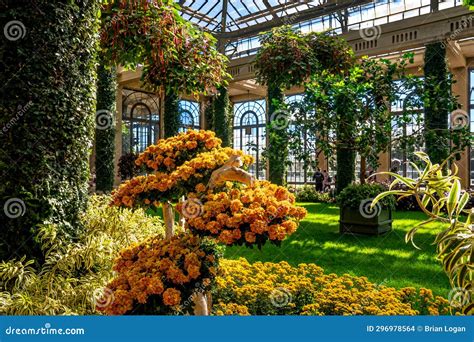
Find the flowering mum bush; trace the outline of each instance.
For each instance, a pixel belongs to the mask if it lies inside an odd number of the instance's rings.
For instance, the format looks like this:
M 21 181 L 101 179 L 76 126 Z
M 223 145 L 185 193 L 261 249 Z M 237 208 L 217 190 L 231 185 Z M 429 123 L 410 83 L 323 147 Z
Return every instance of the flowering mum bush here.
M 228 191 L 216 192 L 210 190 L 202 195 L 200 199 L 203 203 L 200 215 L 193 215 L 186 220 L 186 227 L 199 236 L 214 236 L 221 242 L 227 245 L 240 245 L 244 244 L 251 246 L 255 244 L 260 248 L 268 240 L 273 243 L 278 244 L 286 237 L 296 231 L 299 221 L 305 217 L 306 209 L 295 206 L 295 197 L 286 188 L 264 181 L 256 181 L 252 186 L 240 187 L 230 185 Z M 178 205 L 176 209 L 186 216 L 186 202 Z M 199 185 L 196 190 L 204 190 Z
M 221 146 L 222 140 L 216 137 L 214 132 L 201 130 L 200 131 L 191 130 L 166 139 L 160 139 L 156 145 L 151 145 L 140 155 L 136 161 L 137 166 L 145 166 L 147 171 L 151 171 L 163 173 L 168 173 L 174 170 L 185 162 L 194 158 L 200 153 L 212 150 Z
M 138 176 L 123 183 L 118 190 L 113 193 L 113 204 L 119 206 L 131 207 L 140 206 L 159 206 L 159 202 L 170 200 L 176 200 L 193 189 L 199 184 L 207 183 L 213 171 L 226 163 L 232 155 L 241 155 L 245 167 L 253 163 L 253 158 L 239 150 L 234 150 L 230 148 L 218 148 L 210 151 L 197 154 L 193 159 L 183 162 L 179 153 L 179 157 L 170 157 L 174 164 L 168 164 L 174 167 L 178 164 L 178 160 L 182 164 L 169 173 L 165 173 L 159 172 L 145 176 Z M 146 160 L 148 164 L 157 163 L 158 157 L 150 158 L 150 154 L 145 158 L 142 153 L 139 158 L 141 164 Z M 180 152 L 189 156 L 189 152 Z
M 287 262 L 273 263 L 264 263 L 258 262 L 251 264 L 245 259 L 237 260 L 222 260 L 216 288 L 213 294 L 214 304 L 213 313 L 217 315 L 330 315 L 431 315 L 448 314 L 450 310 L 448 301 L 442 297 L 434 296 L 431 290 L 425 289 L 404 288 L 400 290 L 371 283 L 364 277 L 358 277 L 347 275 L 324 274 L 323 269 L 313 264 L 301 264 L 296 267 L 291 267 Z
M 97 306 L 98 310 L 110 315 L 137 314 L 160 315 L 192 312 L 193 300 L 194 293 L 209 291 L 215 279 L 218 265 L 219 253 L 215 243 L 210 240 L 204 240 L 196 236 L 188 235 L 176 235 L 168 239 L 163 239 L 159 236 L 150 238 L 139 244 L 133 245 L 121 251 L 120 256 L 115 262 L 113 269 L 117 272 L 117 276 L 107 286 L 104 292 L 104 298 L 99 302 L 110 302 L 108 306 Z

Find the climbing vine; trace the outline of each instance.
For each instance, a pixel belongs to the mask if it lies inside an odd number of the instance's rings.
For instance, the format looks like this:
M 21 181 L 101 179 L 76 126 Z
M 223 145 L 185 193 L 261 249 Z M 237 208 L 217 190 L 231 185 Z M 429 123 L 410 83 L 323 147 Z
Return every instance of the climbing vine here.
M 98 67 L 98 71 L 96 116 L 95 157 L 96 191 L 110 192 L 113 188 L 114 178 L 115 142 L 115 124 L 114 126 L 116 103 L 116 72 L 115 68 L 110 68 L 106 66 L 103 60 L 101 60 Z

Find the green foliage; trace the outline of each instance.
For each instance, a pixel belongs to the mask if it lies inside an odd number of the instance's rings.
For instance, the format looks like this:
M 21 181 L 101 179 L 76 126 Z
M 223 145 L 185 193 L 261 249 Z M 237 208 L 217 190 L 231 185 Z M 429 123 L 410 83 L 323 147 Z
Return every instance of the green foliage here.
M 38 225 L 53 223 L 70 238 L 80 233 L 79 215 L 86 206 L 89 175 L 89 158 L 93 134 L 93 115 L 95 111 L 97 34 L 99 26 L 99 2 L 78 0 L 58 3 L 54 1 L 38 1 L 33 5 L 23 1 L 8 1 L 6 5 L 2 5 L 1 17 L 3 22 L 18 19 L 26 28 L 24 36 L 16 40 L 9 40 L 3 34 L 0 49 L 0 58 L 3 67 L 0 76 L 2 87 L 0 95 L 0 147 L 0 201 L 2 208 L 7 200 L 14 198 L 21 199 L 25 204 L 23 215 L 16 218 L 6 217 L 4 210 L 0 211 L 0 260 L 26 255 L 30 258 L 43 258 L 38 239 L 31 238 L 37 235 Z
M 39 229 L 37 238 L 46 257 L 44 264 L 39 268 L 33 267 L 33 262 L 24 257 L 11 259 L 0 263 L 0 315 L 55 315 L 70 314 L 79 315 L 96 314 L 95 307 L 105 285 L 113 277 L 112 264 L 119 251 L 133 243 L 139 242 L 149 236 L 159 234 L 164 235 L 164 230 L 161 220 L 155 217 L 148 217 L 142 209 L 132 211 L 109 206 L 110 196 L 92 196 L 86 211 L 83 215 L 82 220 L 85 228 L 72 243 L 63 240 L 61 231 L 55 224 L 45 225 Z
M 463 0 L 463 5 L 467 7 L 471 10 L 474 10 L 474 0 Z
M 283 185 L 286 183 L 286 169 L 288 157 L 288 134 L 287 129 L 289 118 L 284 110 L 282 109 L 284 105 L 284 96 L 280 87 L 274 83 L 269 83 L 267 89 L 268 93 L 269 109 L 268 115 L 269 117 L 269 124 L 267 125 L 268 147 L 265 151 L 264 157 L 268 160 L 269 170 L 268 180 L 274 184 Z
M 256 57 L 255 65 L 257 81 L 261 84 L 268 86 L 269 116 L 270 121 L 267 129 L 269 142 L 269 146 L 265 153 L 265 157 L 268 161 L 270 171 L 269 180 L 276 184 L 283 185 L 286 180 L 286 168 L 288 161 L 288 148 L 289 144 L 288 133 L 289 114 L 284 118 L 282 89 L 305 83 L 312 75 L 316 75 L 322 72 L 333 73 L 345 73 L 354 62 L 354 55 L 347 42 L 340 38 L 333 36 L 328 33 L 313 33 L 305 35 L 290 26 L 280 26 L 264 34 L 261 39 L 261 47 Z M 285 125 L 281 126 L 281 121 L 286 121 Z M 273 114 L 278 111 L 278 118 Z M 280 123 L 274 123 L 277 119 Z M 301 134 L 297 138 L 301 140 Z
M 316 64 L 312 69 L 316 69 L 317 72 L 324 70 L 330 70 L 334 73 L 346 72 L 348 70 L 355 64 L 355 57 L 352 49 L 345 39 L 338 36 L 334 36 L 327 32 L 311 32 L 304 38 L 306 39 L 312 55 L 312 63 Z
M 357 152 L 374 170 L 378 165 L 378 157 L 380 153 L 387 150 L 391 143 L 392 122 L 396 121 L 398 126 L 402 127 L 404 122 L 409 122 L 415 108 L 414 99 L 409 96 L 401 114 L 393 117 L 390 112 L 391 103 L 396 99 L 398 89 L 411 89 L 415 79 L 405 73 L 407 64 L 411 62 L 414 56 L 408 54 L 395 63 L 384 59 L 377 60 L 365 58 L 345 72 L 333 73 L 329 71 L 324 71 L 312 77 L 305 87 L 305 97 L 301 104 L 295 104 L 292 109 L 294 128 L 291 132 L 290 144 L 298 159 L 307 160 L 319 150 L 327 156 L 331 156 L 336 151 L 337 166 L 336 189 L 338 193 L 354 180 L 355 156 Z M 312 147 L 308 148 L 299 143 L 303 134 L 317 142 Z M 396 88 L 394 81 L 397 79 L 401 80 Z
M 310 56 L 311 52 L 307 41 L 300 32 L 290 26 L 281 26 L 270 31 L 264 34 L 260 40 L 261 46 L 256 56 L 255 67 L 257 80 L 260 84 L 267 85 L 275 84 L 282 87 L 290 87 L 293 85 L 302 84 L 308 77 L 311 71 Z
M 297 202 L 301 202 L 322 203 L 330 203 L 334 202 L 334 198 L 328 193 L 324 193 L 318 192 L 314 186 L 310 185 L 304 185 L 304 186 L 296 188 L 294 192 Z
M 327 33 L 312 33 L 305 35 L 290 26 L 280 26 L 264 34 L 261 39 L 261 48 L 257 54 L 255 64 L 257 81 L 264 85 L 269 85 L 273 84 L 284 88 L 288 88 L 295 85 L 301 85 L 312 75 L 324 70 L 329 70 L 332 72 L 338 72 L 346 69 L 353 64 L 354 60 L 353 52 L 345 40 Z
M 227 59 L 224 55 L 219 53 L 216 47 L 216 39 L 210 34 L 203 31 L 179 15 L 179 7 L 174 1 L 168 0 L 149 1 L 145 0 L 112 0 L 103 5 L 102 14 L 103 29 L 101 33 L 101 42 L 107 58 L 112 63 L 134 68 L 139 64 L 143 64 L 143 79 L 146 86 L 155 91 L 164 88 L 167 92 L 196 94 L 214 92 L 216 87 L 226 83 L 226 78 L 231 76 L 225 72 Z
M 177 93 L 173 92 L 168 92 L 165 94 L 164 105 L 164 115 L 163 119 L 164 123 L 164 138 L 172 137 L 178 134 L 181 122 L 180 120 L 179 105 L 179 97 Z
M 232 118 L 233 116 L 231 111 L 232 109 L 227 88 L 220 86 L 218 94 L 213 102 L 213 125 L 216 136 L 222 140 L 222 147 L 231 147 L 233 138 Z
M 452 80 L 446 64 L 446 49 L 442 42 L 426 45 L 424 70 L 425 80 L 424 106 L 425 120 L 425 135 L 426 151 L 434 163 L 440 163 L 448 157 L 450 153 L 450 143 L 448 126 L 450 113 L 457 108 L 457 104 L 451 93 Z
M 442 263 L 457 296 L 470 299 L 455 304 L 462 306 L 465 314 L 474 314 L 473 289 L 474 269 L 473 271 L 474 233 L 472 228 L 473 210 L 464 209 L 469 202 L 470 196 L 468 192 L 462 192 L 456 165 L 454 172 L 450 170 L 445 171 L 449 158 L 440 164 L 433 164 L 427 154 L 419 152 L 415 154 L 422 160 L 425 165 L 424 169 L 420 169 L 416 164 L 410 163 L 419 175 L 416 179 L 406 178 L 394 173 L 385 173 L 395 178 L 391 185 L 389 190 L 377 196 L 373 201 L 373 205 L 391 195 L 397 195 L 401 197 L 413 196 L 422 210 L 429 218 L 417 225 L 406 235 L 406 242 L 410 241 L 414 244 L 413 239 L 417 231 L 423 226 L 431 222 L 436 221 L 444 224 L 448 227 L 438 234 L 435 240 L 438 256 Z M 401 183 L 406 190 L 393 190 L 392 188 Z
M 116 72 L 115 68 L 107 68 L 102 60 L 98 67 L 98 71 L 96 117 L 95 159 L 96 189 L 98 191 L 109 192 L 113 189 L 114 177 L 115 141 L 115 130 L 116 94 Z M 102 119 L 109 119 L 102 122 L 97 122 Z
M 214 118 L 215 114 L 214 111 L 213 98 L 210 98 L 210 100 L 205 109 L 204 115 L 205 117 L 205 129 L 208 130 L 215 131 Z
M 376 197 L 380 194 L 386 191 L 386 189 L 383 185 L 374 183 L 372 184 L 353 184 L 348 186 L 337 196 L 337 200 L 338 204 L 342 207 L 347 207 L 355 209 L 359 209 L 361 202 L 365 200 L 377 198 Z M 395 208 L 395 198 L 392 196 L 386 196 L 380 202 L 382 208 L 393 209 Z

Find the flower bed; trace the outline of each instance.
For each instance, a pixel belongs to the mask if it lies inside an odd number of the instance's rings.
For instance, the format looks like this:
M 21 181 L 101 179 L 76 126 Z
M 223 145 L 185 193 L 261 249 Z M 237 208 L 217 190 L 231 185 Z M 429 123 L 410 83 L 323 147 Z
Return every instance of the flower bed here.
M 244 259 L 237 260 L 220 260 L 221 273 L 217 278 L 217 285 L 213 297 L 214 302 L 213 313 L 217 315 L 377 315 L 429 315 L 450 314 L 450 308 L 447 300 L 438 296 L 433 296 L 431 290 L 425 289 L 405 288 L 398 290 L 369 282 L 366 277 L 358 277 L 347 275 L 324 274 L 323 269 L 313 264 L 301 264 L 297 267 L 292 267 L 287 262 L 273 263 L 263 263 L 259 262 L 251 264 Z

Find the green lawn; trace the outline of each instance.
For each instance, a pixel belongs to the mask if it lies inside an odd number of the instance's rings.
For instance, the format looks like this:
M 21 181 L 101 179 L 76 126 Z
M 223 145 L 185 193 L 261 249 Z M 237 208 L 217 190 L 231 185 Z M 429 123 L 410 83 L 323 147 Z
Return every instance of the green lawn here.
M 225 254 L 226 258 L 233 259 L 244 257 L 251 262 L 260 261 L 275 262 L 286 261 L 293 265 L 301 263 L 314 263 L 322 267 L 328 273 L 342 274 L 346 273 L 357 276 L 366 276 L 372 282 L 398 288 L 409 286 L 431 288 L 435 294 L 447 296 L 449 289 L 449 283 L 440 263 L 435 258 L 435 248 L 432 243 L 441 226 L 436 224 L 429 224 L 419 230 L 414 242 L 422 249 L 418 250 L 409 243 L 405 243 L 404 238 L 406 232 L 412 227 L 423 220 L 425 216 L 420 212 L 398 212 L 394 213 L 393 231 L 383 236 L 376 237 L 340 235 L 338 231 L 339 208 L 333 205 L 314 203 L 303 204 L 309 213 L 296 232 L 278 247 L 268 243 L 260 251 L 256 248 L 251 249 L 244 247 L 228 247 Z

